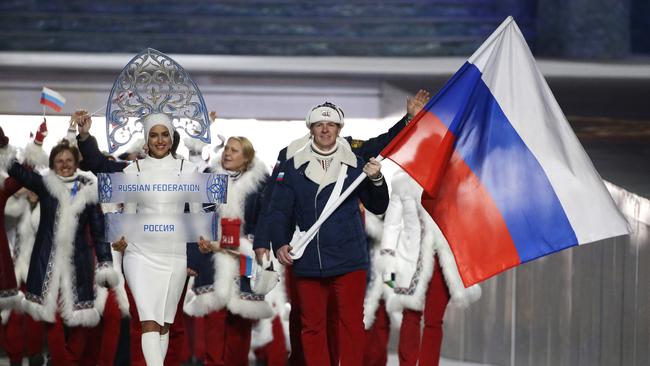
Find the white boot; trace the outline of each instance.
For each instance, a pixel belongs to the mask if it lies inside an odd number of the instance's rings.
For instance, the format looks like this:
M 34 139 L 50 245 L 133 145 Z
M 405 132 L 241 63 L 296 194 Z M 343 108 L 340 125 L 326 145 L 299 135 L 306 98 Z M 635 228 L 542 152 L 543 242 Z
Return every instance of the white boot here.
M 156 332 L 147 332 L 142 334 L 141 338 L 142 348 L 143 353 L 147 366 L 163 366 L 163 360 L 161 356 L 161 340 L 160 333 Z
M 165 334 L 160 334 L 160 343 L 161 353 L 163 361 L 164 361 L 168 349 L 169 341 L 169 331 Z

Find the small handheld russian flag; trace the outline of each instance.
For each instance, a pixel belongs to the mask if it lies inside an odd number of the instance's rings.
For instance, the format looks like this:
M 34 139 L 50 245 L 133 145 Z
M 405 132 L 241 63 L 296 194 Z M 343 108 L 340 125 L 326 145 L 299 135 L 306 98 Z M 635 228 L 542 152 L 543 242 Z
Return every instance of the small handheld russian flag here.
M 43 87 L 40 100 L 40 104 L 47 106 L 53 109 L 58 112 L 60 112 L 66 100 L 61 94 L 47 87 Z
M 240 276 L 244 276 L 249 278 L 252 277 L 253 269 L 253 262 L 251 257 L 244 255 L 240 255 Z

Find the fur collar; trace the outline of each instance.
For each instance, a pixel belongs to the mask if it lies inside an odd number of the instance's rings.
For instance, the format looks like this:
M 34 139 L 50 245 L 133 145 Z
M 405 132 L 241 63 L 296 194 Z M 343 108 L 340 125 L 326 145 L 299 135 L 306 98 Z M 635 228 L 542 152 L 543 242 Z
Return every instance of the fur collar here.
M 292 157 L 299 151 L 306 147 L 309 144 L 311 135 L 309 133 L 304 136 L 291 142 L 287 147 L 286 158 L 287 160 Z
M 60 205 L 69 205 L 73 208 L 75 212 L 80 212 L 88 204 L 93 204 L 98 202 L 98 193 L 96 179 L 94 176 L 86 172 L 78 171 L 78 180 L 80 184 L 80 187 L 78 192 L 74 198 L 71 197 L 70 192 L 63 181 L 56 176 L 53 171 L 50 171 L 43 176 L 43 181 L 46 188 L 50 194 L 58 200 Z
M 263 162 L 259 158 L 255 157 L 249 166 L 248 170 L 240 175 L 237 179 L 229 179 L 228 183 L 227 198 L 227 203 L 218 206 L 220 217 L 224 217 L 233 218 L 237 217 L 244 221 L 244 208 L 246 197 L 251 193 L 257 190 L 261 184 L 263 184 L 269 175 L 268 170 Z M 210 172 L 220 174 L 228 174 L 221 165 L 221 153 L 212 160 L 213 165 L 209 167 Z
M 95 326 L 99 321 L 100 315 L 95 302 L 93 307 L 84 309 L 75 309 L 75 296 L 73 290 L 74 269 L 72 262 L 74 251 L 74 242 L 78 224 L 78 217 L 88 204 L 98 203 L 97 187 L 94 176 L 84 172 L 79 174 L 80 189 L 73 199 L 64 182 L 56 176 L 53 171 L 43 176 L 43 183 L 48 192 L 59 201 L 59 205 L 56 213 L 53 237 L 53 250 L 49 259 L 52 263 L 53 272 L 50 280 L 43 285 L 48 286 L 43 294 L 45 300 L 42 304 L 25 299 L 22 303 L 24 309 L 36 319 L 54 323 L 58 308 L 66 325 L 71 326 Z
M 338 148 L 336 152 L 332 154 L 333 158 L 329 169 L 325 172 L 308 145 L 299 151 L 293 156 L 294 162 L 294 168 L 297 169 L 305 164 L 309 164 L 305 170 L 305 176 L 315 183 L 319 185 L 318 192 L 328 185 L 336 182 L 342 163 L 352 167 L 357 167 L 357 157 L 352 151 L 348 144 L 341 144 L 337 139 Z
M 286 158 L 287 160 L 295 155 L 299 151 L 306 147 L 310 142 L 311 136 L 309 133 L 304 136 L 291 142 L 287 147 Z M 346 139 L 342 137 L 338 137 L 337 142 L 342 145 L 345 146 L 351 150 L 351 146 Z

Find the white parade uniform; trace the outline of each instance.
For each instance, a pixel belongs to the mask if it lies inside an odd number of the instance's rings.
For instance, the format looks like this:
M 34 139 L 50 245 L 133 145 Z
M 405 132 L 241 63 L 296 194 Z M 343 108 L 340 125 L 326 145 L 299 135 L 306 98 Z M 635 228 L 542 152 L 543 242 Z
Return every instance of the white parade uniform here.
M 123 263 L 124 273 L 128 285 L 135 300 L 140 321 L 155 321 L 161 325 L 173 322 L 187 275 L 186 242 L 129 242 L 124 254 Z M 149 156 L 135 164 L 130 165 L 124 169 L 124 173 L 137 173 L 139 166 L 140 173 L 153 172 L 169 172 L 169 174 L 182 174 L 193 173 L 197 171 L 196 166 L 187 160 L 175 159 L 170 154 L 160 160 Z M 127 203 L 125 207 L 124 213 L 155 213 L 182 214 L 184 210 L 184 203 Z M 125 238 L 128 242 L 128 233 L 124 233 Z

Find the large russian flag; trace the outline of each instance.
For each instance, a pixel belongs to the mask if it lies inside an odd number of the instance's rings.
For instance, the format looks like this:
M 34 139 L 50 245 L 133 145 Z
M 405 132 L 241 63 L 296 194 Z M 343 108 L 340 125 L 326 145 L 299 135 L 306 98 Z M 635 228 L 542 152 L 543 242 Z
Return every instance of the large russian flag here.
M 47 87 L 43 87 L 40 100 L 40 104 L 47 106 L 53 109 L 58 112 L 60 112 L 66 100 L 61 94 Z
M 394 161 L 424 187 L 423 204 L 444 234 L 455 256 L 459 271 L 465 285 L 470 286 L 512 267 L 566 248 L 629 233 L 628 224 L 619 211 L 567 121 L 544 79 L 516 23 L 509 16 L 402 132 L 386 148 L 381 155 Z

